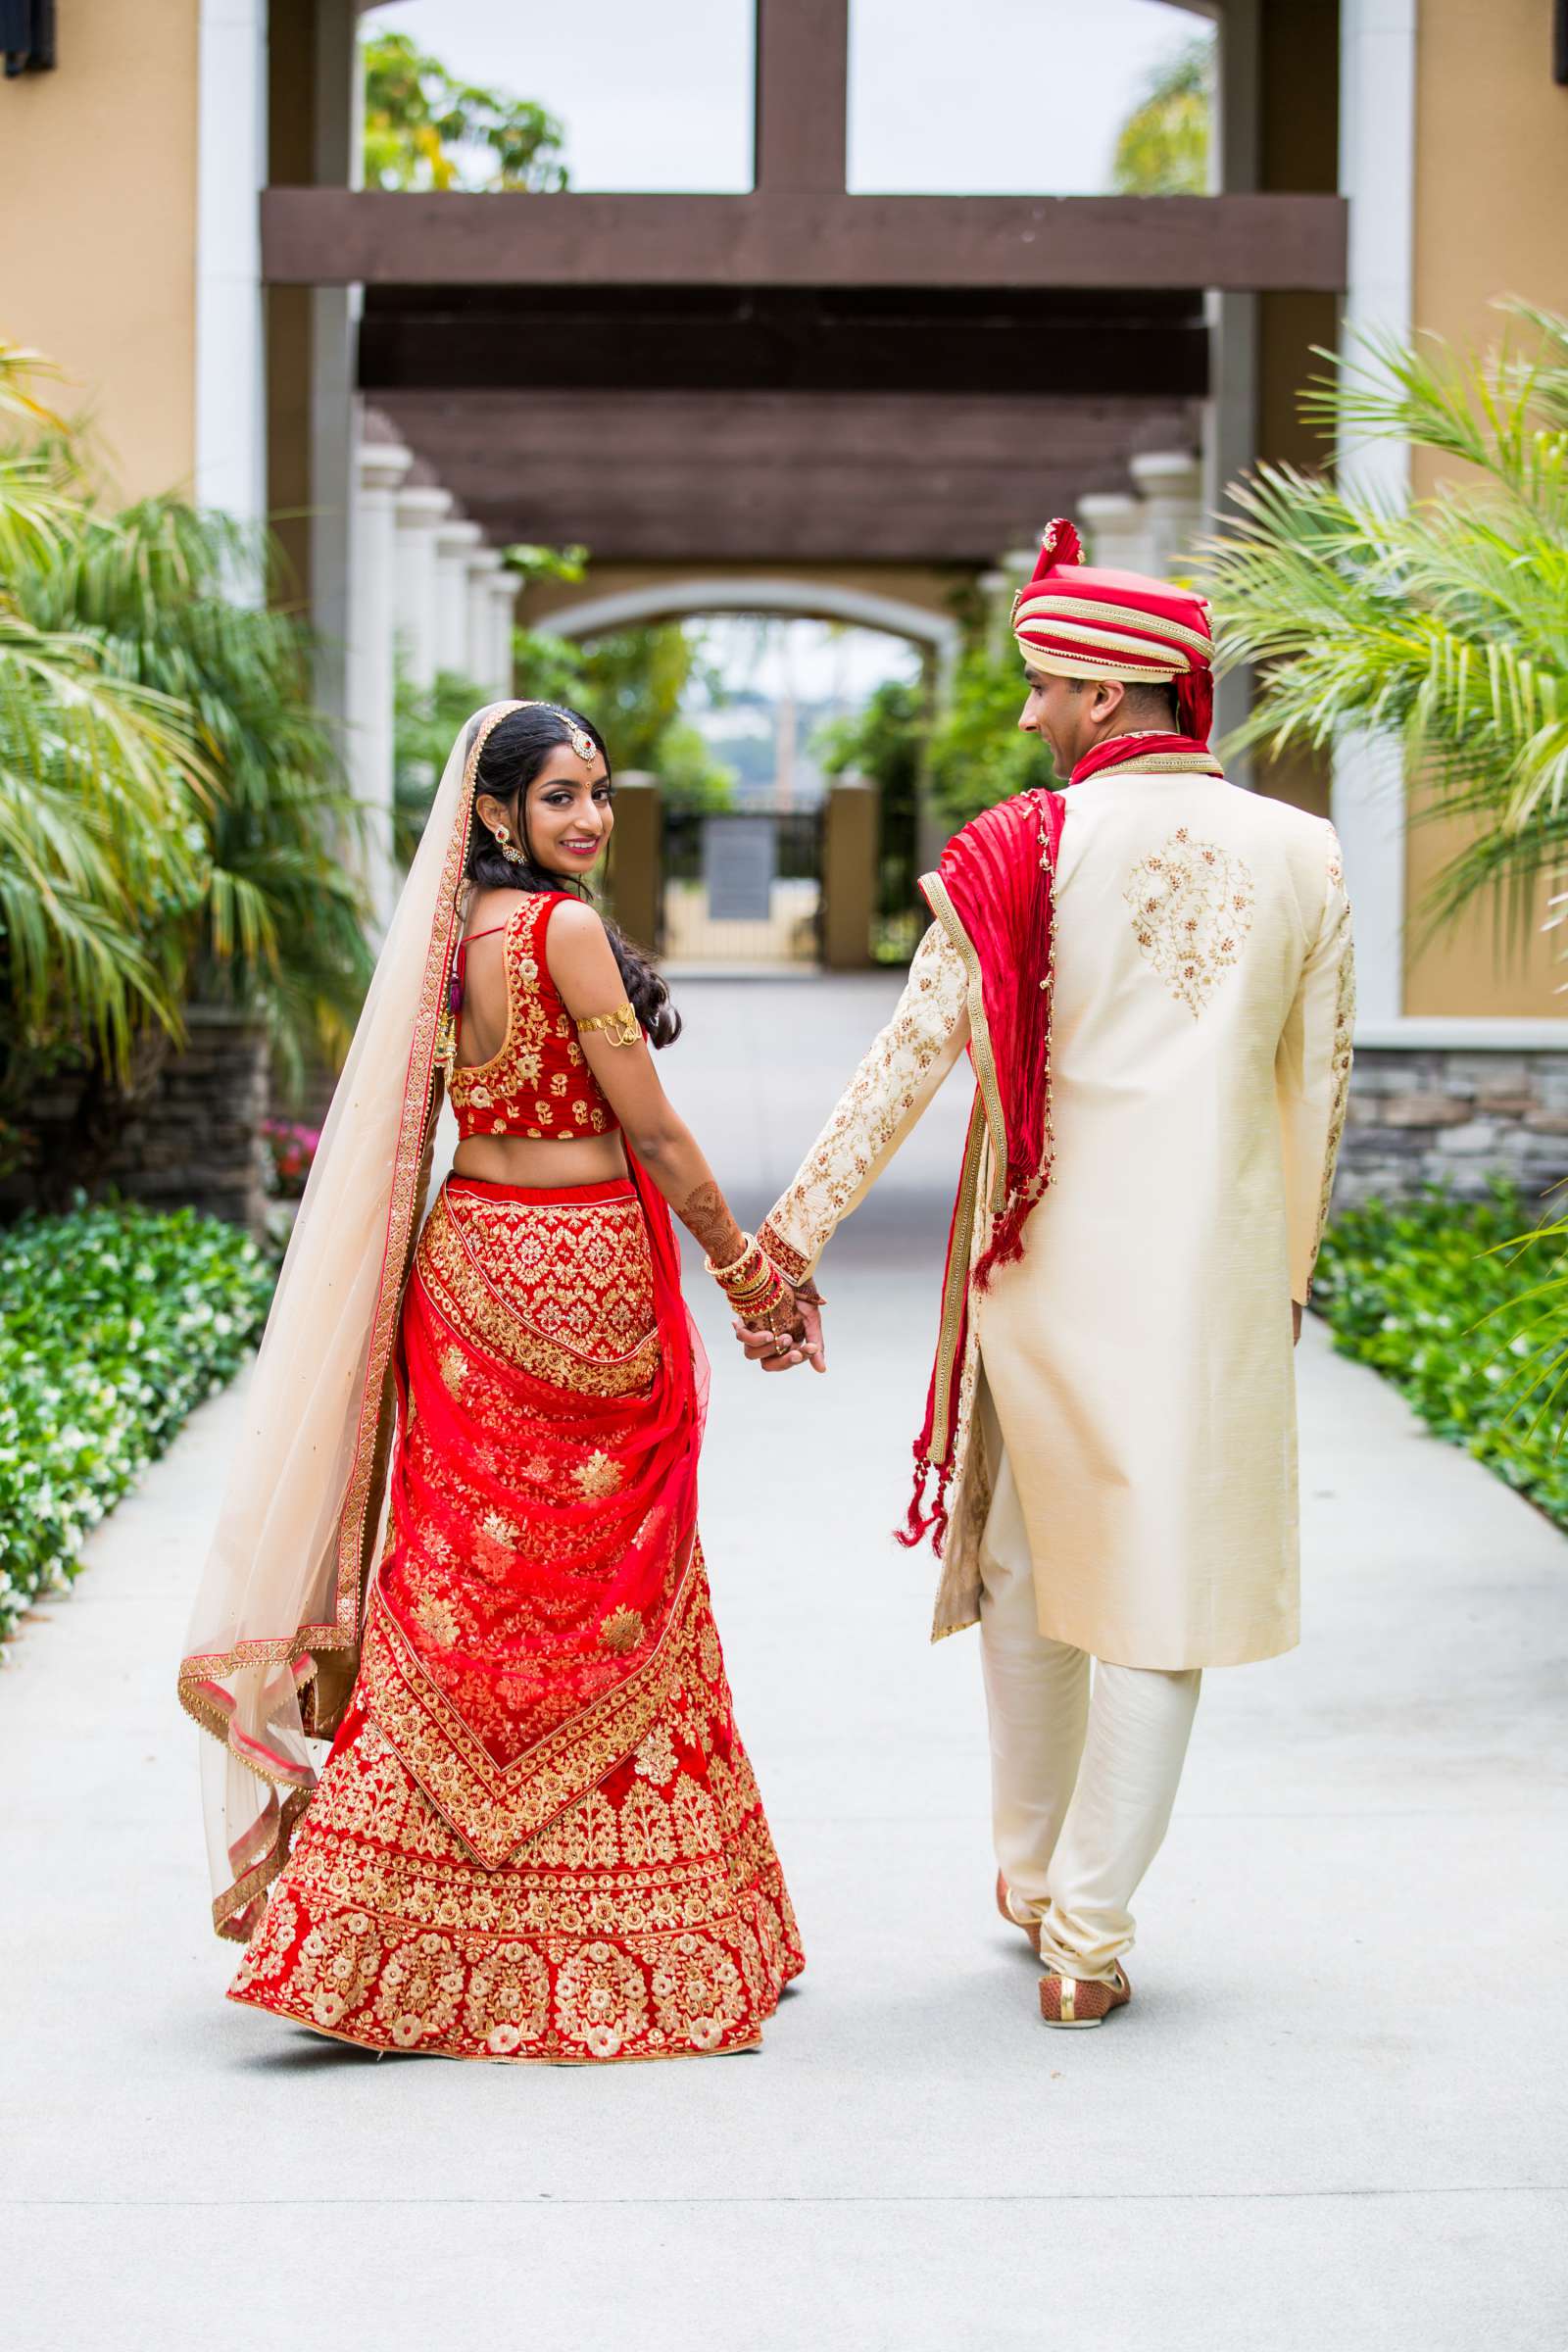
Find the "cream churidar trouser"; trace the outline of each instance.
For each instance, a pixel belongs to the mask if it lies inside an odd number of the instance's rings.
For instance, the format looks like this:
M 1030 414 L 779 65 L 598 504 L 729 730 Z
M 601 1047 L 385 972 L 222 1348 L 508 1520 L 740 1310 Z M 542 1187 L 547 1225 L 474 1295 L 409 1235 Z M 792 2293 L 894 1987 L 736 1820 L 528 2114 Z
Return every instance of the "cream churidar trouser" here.
M 1166 1672 L 1095 1662 L 1092 1695 L 1090 1655 L 1039 1633 L 1032 1563 L 1022 1512 L 989 1396 L 982 1387 L 980 1406 L 990 1459 L 1002 1465 L 982 1543 L 981 1639 L 992 1755 L 994 1840 L 1013 1915 L 1022 1923 L 1040 1921 L 1043 1967 L 1081 1980 L 1106 1980 L 1134 1938 L 1131 1899 L 1167 1832 L 1200 1687 L 1200 1670 Z

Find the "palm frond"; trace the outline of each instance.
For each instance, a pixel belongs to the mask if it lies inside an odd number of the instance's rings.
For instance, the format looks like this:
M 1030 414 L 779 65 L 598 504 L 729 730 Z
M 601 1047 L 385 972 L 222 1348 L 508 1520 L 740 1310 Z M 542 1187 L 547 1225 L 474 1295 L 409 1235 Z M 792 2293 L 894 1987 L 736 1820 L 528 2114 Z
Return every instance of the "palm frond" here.
M 0 344 L 0 421 L 21 436 L 0 454 L 0 858 L 8 868 L 0 908 L 0 998 L 11 1005 L 8 1062 L 69 1029 L 122 1067 L 137 1026 L 151 1018 L 171 1027 L 193 988 L 263 1012 L 284 1063 L 294 1067 L 344 1041 L 369 976 L 358 836 L 364 820 L 345 785 L 331 730 L 313 703 L 311 640 L 296 618 L 261 604 L 255 589 L 275 565 L 268 537 L 167 497 L 113 511 L 89 475 L 78 441 L 33 395 L 31 357 Z
M 1223 659 L 1256 665 L 1254 710 L 1231 741 L 1281 749 L 1296 741 L 1328 748 L 1349 730 L 1370 730 L 1400 745 L 1410 776 L 1409 812 L 1416 821 L 1458 820 L 1460 839 L 1413 915 L 1417 948 L 1473 909 L 1490 910 L 1499 959 L 1535 937 L 1549 893 L 1548 925 L 1568 931 L 1568 319 L 1527 304 L 1509 303 L 1510 323 L 1496 350 L 1482 357 L 1452 353 L 1435 339 L 1370 338 L 1308 389 L 1302 408 L 1343 448 L 1385 436 L 1410 442 L 1463 469 L 1431 495 L 1399 505 L 1358 489 L 1353 465 L 1336 482 L 1267 466 L 1230 492 L 1237 514 L 1201 559 Z M 1532 1238 L 1557 1250 L 1554 1270 L 1526 1296 L 1539 1309 L 1505 1343 L 1518 1359 L 1503 1375 L 1510 1399 L 1562 1434 L 1567 1396 L 1568 1221 Z
M 1543 859 L 1559 855 L 1558 814 L 1568 801 L 1568 322 L 1512 305 L 1515 322 L 1533 331 L 1527 352 L 1508 342 L 1484 360 L 1457 357 L 1430 338 L 1408 345 L 1372 337 L 1308 391 L 1304 406 L 1344 441 L 1392 433 L 1470 467 L 1467 483 L 1401 506 L 1293 468 L 1264 466 L 1231 491 L 1235 516 L 1203 552 L 1202 571 L 1217 612 L 1220 659 L 1253 665 L 1259 677 L 1254 709 L 1232 743 L 1280 751 L 1300 742 L 1327 749 L 1348 729 L 1368 729 L 1398 740 L 1434 812 L 1466 817 L 1483 837 L 1443 871 L 1433 898 L 1437 919 L 1451 920 L 1472 893 L 1505 884 L 1514 919 L 1525 920 L 1527 858 L 1515 845 L 1534 842 Z

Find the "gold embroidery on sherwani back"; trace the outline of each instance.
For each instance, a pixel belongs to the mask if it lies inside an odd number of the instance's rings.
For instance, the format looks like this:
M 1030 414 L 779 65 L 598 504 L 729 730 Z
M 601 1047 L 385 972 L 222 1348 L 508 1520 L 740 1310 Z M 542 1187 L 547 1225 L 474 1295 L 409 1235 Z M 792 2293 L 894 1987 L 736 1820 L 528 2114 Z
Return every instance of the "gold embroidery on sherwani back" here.
M 1216 844 L 1193 840 L 1185 826 L 1174 831 L 1161 850 L 1141 859 L 1130 874 L 1124 892 L 1140 949 L 1177 1002 L 1185 1004 L 1196 1018 L 1203 1011 L 1220 980 L 1235 967 L 1252 924 L 1255 896 L 1253 875 L 1244 859 Z

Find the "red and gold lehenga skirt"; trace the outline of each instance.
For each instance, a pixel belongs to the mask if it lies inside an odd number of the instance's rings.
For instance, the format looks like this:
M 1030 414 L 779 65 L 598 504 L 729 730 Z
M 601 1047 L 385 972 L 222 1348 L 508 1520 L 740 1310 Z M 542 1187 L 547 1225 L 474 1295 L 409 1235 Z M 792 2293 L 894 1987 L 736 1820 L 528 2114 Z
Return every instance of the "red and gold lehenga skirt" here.
M 664 1205 L 642 1179 L 550 1192 L 449 1177 L 420 1237 L 402 1310 L 389 1535 L 368 1603 L 360 1675 L 332 1750 L 235 1980 L 230 1997 L 367 2047 L 490 2059 L 575 2062 L 659 2058 L 753 2046 L 803 1959 L 791 1906 L 733 1711 L 696 1530 L 696 1469 L 706 1401 L 701 1350 L 679 1296 L 678 1257 Z

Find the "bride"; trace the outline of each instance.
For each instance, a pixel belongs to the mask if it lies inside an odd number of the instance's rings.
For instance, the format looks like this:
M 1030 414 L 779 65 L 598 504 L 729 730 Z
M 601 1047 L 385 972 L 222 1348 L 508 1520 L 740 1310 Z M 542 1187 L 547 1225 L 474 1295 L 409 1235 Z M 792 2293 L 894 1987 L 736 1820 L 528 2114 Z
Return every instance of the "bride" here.
M 200 1725 L 218 1933 L 247 1944 L 230 1998 L 366 2047 L 509 2060 L 648 2059 L 752 2046 L 803 1958 L 788 1896 L 734 1717 L 697 1533 L 697 1472 L 707 1395 L 706 1361 L 681 1297 L 672 1205 L 744 1322 L 773 1329 L 781 1361 L 814 1350 L 795 1294 L 734 1219 L 696 1143 L 668 1105 L 649 1054 L 681 1028 L 662 979 L 576 892 L 601 858 L 614 822 L 610 765 L 598 731 L 577 713 L 539 703 L 496 703 L 469 719 L 450 757 L 329 1112 L 253 1378 L 243 1438 L 195 1611 L 179 1696 Z M 443 1091 L 462 1140 L 421 1227 Z M 318 1779 L 308 1740 L 333 1740 Z

